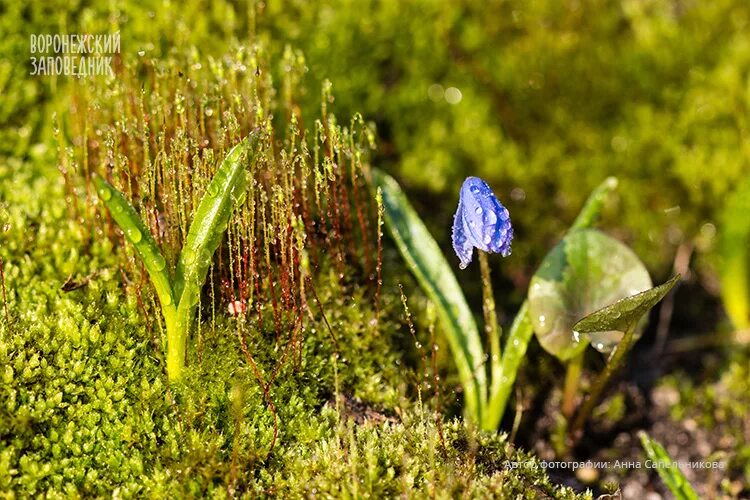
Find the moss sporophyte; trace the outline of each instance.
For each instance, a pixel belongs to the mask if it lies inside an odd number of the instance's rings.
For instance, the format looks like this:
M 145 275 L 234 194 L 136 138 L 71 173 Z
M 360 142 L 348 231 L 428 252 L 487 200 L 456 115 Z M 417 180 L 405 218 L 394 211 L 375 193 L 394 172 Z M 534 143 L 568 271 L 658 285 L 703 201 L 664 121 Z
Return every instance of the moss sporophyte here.
M 166 261 L 156 242 L 135 210 L 122 193 L 96 174 L 94 180 L 99 197 L 144 264 L 160 302 L 167 335 L 167 373 L 170 381 L 180 380 L 185 363 L 185 352 L 191 326 L 200 297 L 201 290 L 214 254 L 221 241 L 233 209 L 244 196 L 247 185 L 246 166 L 258 143 L 259 134 L 253 131 L 242 142 L 231 149 L 221 164 L 208 186 L 196 210 L 173 274 L 167 268 Z

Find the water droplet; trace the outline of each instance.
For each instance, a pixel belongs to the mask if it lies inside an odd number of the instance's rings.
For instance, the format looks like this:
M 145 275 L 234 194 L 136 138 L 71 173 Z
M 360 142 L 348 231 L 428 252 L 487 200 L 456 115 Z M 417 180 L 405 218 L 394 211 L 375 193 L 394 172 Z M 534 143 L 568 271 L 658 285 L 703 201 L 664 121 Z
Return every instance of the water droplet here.
M 597 343 L 596 346 L 597 350 L 602 350 L 604 348 L 604 344 L 600 342 L 601 343 Z
M 195 260 L 195 253 L 194 251 L 190 249 L 186 249 L 184 253 L 184 262 L 187 264 L 192 264 Z
M 99 196 L 100 196 L 102 200 L 107 201 L 111 199 L 112 195 L 111 191 L 108 187 L 104 186 L 99 191 Z
M 479 188 L 476 186 L 471 186 L 470 189 L 471 192 L 476 194 L 477 193 L 479 192 Z
M 213 182 L 208 186 L 207 190 L 207 194 L 211 197 L 216 197 L 218 194 L 218 187 Z
M 514 339 L 513 341 L 513 345 L 517 347 L 520 343 L 518 339 Z
M 483 212 L 482 208 L 478 206 L 477 206 L 475 210 L 476 214 L 481 215 Z
M 152 262 L 151 262 L 154 268 L 159 271 L 163 270 L 166 266 L 166 264 L 165 260 L 162 256 L 158 255 L 153 258 Z
M 464 263 L 462 262 L 459 264 L 459 268 L 462 270 L 466 269 L 468 267 L 468 263 Z
M 485 234 L 484 240 L 483 240 L 486 245 L 489 245 L 491 242 L 491 235 L 487 234 L 486 236 Z
M 120 205 L 118 204 L 114 206 L 114 211 L 117 213 L 121 213 L 123 211 L 123 207 Z
M 171 295 L 167 295 L 163 300 L 164 305 L 168 305 L 167 306 L 172 304 L 172 299 Z
M 417 349 L 421 349 L 422 348 L 422 344 L 419 342 L 415 342 L 415 346 Z
M 133 243 L 139 243 L 142 239 L 142 234 L 140 230 L 136 228 L 130 228 L 127 230 L 127 234 Z
M 580 332 L 576 331 L 573 331 L 573 338 L 576 343 L 580 343 Z
M 546 319 L 545 315 L 541 315 L 538 317 L 539 323 L 543 325 L 545 323 Z

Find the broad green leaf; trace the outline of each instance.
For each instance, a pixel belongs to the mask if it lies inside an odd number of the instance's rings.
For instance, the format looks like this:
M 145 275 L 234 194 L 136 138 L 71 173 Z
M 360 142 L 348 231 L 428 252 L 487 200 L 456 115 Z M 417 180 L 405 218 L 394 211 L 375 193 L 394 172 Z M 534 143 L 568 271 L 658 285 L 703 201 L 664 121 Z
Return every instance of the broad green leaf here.
M 171 283 L 165 260 L 160 251 L 154 239 L 137 213 L 121 192 L 116 189 L 99 176 L 94 175 L 93 180 L 100 198 L 109 211 L 112 217 L 122 230 L 127 240 L 132 244 L 140 258 L 143 262 L 157 293 L 163 309 L 174 309 L 176 306 Z
M 258 133 L 252 133 L 247 138 L 230 150 L 208 186 L 194 214 L 187 237 L 178 261 L 175 278 L 175 295 L 177 296 L 180 310 L 194 306 L 198 301 L 200 292 L 215 251 L 218 247 L 226 230 L 229 219 L 237 201 L 244 197 L 247 185 L 246 165 L 248 152 L 253 150 L 258 140 Z
M 722 287 L 722 297 L 726 311 L 736 329 L 750 329 L 750 216 L 750 177 L 742 183 L 729 199 L 723 211 L 721 219 L 719 248 L 720 262 L 719 268 Z
M 564 361 L 582 352 L 590 339 L 574 335 L 573 326 L 577 321 L 591 313 L 621 299 L 651 288 L 652 282 L 645 267 L 638 258 L 627 246 L 597 230 L 589 229 L 580 229 L 571 232 L 549 252 L 531 281 L 528 296 L 530 319 L 540 344 L 549 352 Z M 593 339 L 594 348 L 602 352 L 609 352 L 619 341 L 623 334 L 612 332 Z
M 424 291 L 435 305 L 454 357 L 465 393 L 467 410 L 476 422 L 481 422 L 481 411 L 487 388 L 482 345 L 474 318 L 456 279 L 442 252 L 394 179 L 378 170 L 373 170 L 372 174 L 374 185 L 381 188 L 386 225 L 402 256 Z
M 573 326 L 574 331 L 596 338 L 599 335 L 614 332 L 620 336 L 632 326 L 638 323 L 680 280 L 680 275 L 678 274 L 663 284 L 640 293 L 627 297 L 598 310 L 582 319 Z
M 638 433 L 643 448 L 657 472 L 668 488 L 677 500 L 698 500 L 699 497 L 680 469 L 678 465 L 669 455 L 659 442 L 653 440 L 644 430 Z

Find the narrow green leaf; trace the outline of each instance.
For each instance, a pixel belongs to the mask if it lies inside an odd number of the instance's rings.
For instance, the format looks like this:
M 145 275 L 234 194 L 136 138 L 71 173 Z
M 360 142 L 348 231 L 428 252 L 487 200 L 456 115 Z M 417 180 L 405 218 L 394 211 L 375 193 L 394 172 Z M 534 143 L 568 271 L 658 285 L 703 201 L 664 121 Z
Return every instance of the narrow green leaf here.
M 750 178 L 747 178 L 729 198 L 722 212 L 721 217 L 719 248 L 720 263 L 719 270 L 722 288 L 721 293 L 726 311 L 735 328 L 739 330 L 750 328 L 750 218 L 746 216 L 750 211 Z
M 618 187 L 618 180 L 614 177 L 608 177 L 590 194 L 581 210 L 569 230 L 570 231 L 592 227 L 598 218 L 605 203 L 609 198 L 612 193 Z
M 258 140 L 258 134 L 254 132 L 230 150 L 215 174 L 194 213 L 188 234 L 177 264 L 175 280 L 175 294 L 178 299 L 179 309 L 186 311 L 196 304 L 214 254 L 221 241 L 233 209 L 240 198 L 244 198 L 247 184 L 246 166 L 248 152 L 254 150 Z
M 680 469 L 677 463 L 675 463 L 660 443 L 654 440 L 643 430 L 638 433 L 643 448 L 647 456 L 655 465 L 657 472 L 668 488 L 677 500 L 698 500 L 699 497 Z
M 520 367 L 525 355 L 529 342 L 533 335 L 533 330 L 528 311 L 528 301 L 524 301 L 521 306 L 510 328 L 501 358 L 500 377 L 497 383 L 493 380 L 492 389 L 485 414 L 484 428 L 490 430 L 496 429 L 502 418 Z
M 109 211 L 112 217 L 124 233 L 126 238 L 133 246 L 143 262 L 157 293 L 163 310 L 167 311 L 176 307 L 172 288 L 166 262 L 159 249 L 154 239 L 134 209 L 121 192 L 116 189 L 99 176 L 94 175 L 93 180 L 100 198 Z
M 402 256 L 424 291 L 435 305 L 454 357 L 465 394 L 467 413 L 477 423 L 481 422 L 481 413 L 487 391 L 487 385 L 481 340 L 474 319 L 454 274 L 440 249 L 394 179 L 378 170 L 372 170 L 374 186 L 381 188 L 386 225 Z
M 577 322 L 573 327 L 574 331 L 592 336 L 602 332 L 624 332 L 639 322 L 644 315 L 666 295 L 680 280 L 680 275 L 678 274 L 663 284 L 640 293 L 622 299 L 596 311 Z

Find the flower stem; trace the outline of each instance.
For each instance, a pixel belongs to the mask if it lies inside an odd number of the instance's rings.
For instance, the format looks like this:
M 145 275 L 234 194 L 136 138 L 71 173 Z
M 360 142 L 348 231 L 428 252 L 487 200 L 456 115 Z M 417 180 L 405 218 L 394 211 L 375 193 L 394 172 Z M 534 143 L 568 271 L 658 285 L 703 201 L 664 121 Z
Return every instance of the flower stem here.
M 495 393 L 501 378 L 502 372 L 500 338 L 500 329 L 498 325 L 494 296 L 491 280 L 491 273 L 487 253 L 483 251 L 479 250 L 479 255 L 483 292 L 483 307 L 485 327 L 485 331 L 490 343 L 491 385 L 490 394 Z
M 570 420 L 575 411 L 575 398 L 578 391 L 583 362 L 583 351 L 569 361 L 567 365 L 566 375 L 561 410 L 566 419 Z
M 167 335 L 167 374 L 169 382 L 176 382 L 181 378 L 185 362 L 185 351 L 187 339 L 186 323 L 179 321 L 177 311 L 170 307 L 164 307 L 163 310 Z
M 611 377 L 619 367 L 634 342 L 634 336 L 637 322 L 633 322 L 628 327 L 622 339 L 615 348 L 610 356 L 606 366 L 597 378 L 587 398 L 576 417 L 571 428 L 571 436 L 575 442 L 580 436 L 583 426 L 589 417 Z

